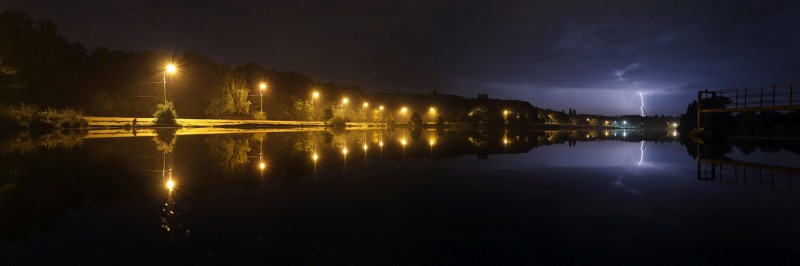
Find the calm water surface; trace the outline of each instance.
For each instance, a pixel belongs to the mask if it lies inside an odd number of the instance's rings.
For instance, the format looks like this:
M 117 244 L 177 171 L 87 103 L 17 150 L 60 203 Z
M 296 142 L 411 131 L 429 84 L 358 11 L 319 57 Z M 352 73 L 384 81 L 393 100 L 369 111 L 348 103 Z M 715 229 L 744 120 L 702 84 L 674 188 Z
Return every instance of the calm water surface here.
M 55 264 L 107 261 L 198 262 L 259 261 L 298 264 L 322 263 L 365 264 L 522 264 L 539 263 L 594 264 L 617 263 L 783 264 L 800 259 L 800 181 L 779 170 L 800 165 L 797 144 L 778 144 L 762 141 L 699 147 L 674 132 L 630 131 L 446 131 L 395 130 L 363 131 L 356 130 L 195 135 L 161 130 L 155 137 L 142 132 L 135 137 L 89 138 L 70 136 L 12 136 L 2 143 L 0 157 L 0 262 Z M 736 167 L 702 162 L 698 171 L 698 150 L 702 158 L 746 162 Z

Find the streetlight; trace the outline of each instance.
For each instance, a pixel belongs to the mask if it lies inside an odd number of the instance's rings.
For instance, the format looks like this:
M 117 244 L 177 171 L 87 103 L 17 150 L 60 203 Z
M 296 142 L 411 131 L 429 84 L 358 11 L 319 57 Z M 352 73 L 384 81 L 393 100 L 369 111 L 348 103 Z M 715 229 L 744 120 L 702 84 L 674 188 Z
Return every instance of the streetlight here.
M 342 116 L 345 117 L 346 115 L 346 104 L 348 104 L 349 100 L 347 97 L 344 97 L 342 100 Z
M 369 107 L 369 103 L 365 101 L 363 104 L 363 108 L 362 111 L 364 115 L 364 121 L 366 122 L 368 117 L 367 112 L 367 108 Z
M 405 113 L 409 112 L 408 111 L 407 107 L 402 107 L 400 112 L 405 114 Z
M 266 89 L 267 87 L 266 83 L 262 82 L 259 86 L 260 92 L 260 109 L 263 114 L 263 93 Z
M 163 78 L 164 97 L 164 101 L 165 103 L 167 102 L 166 85 L 166 80 L 167 74 L 172 74 L 176 72 L 177 71 L 177 67 L 173 64 L 172 65 L 171 63 L 166 65 Z
M 315 112 L 316 114 L 315 105 L 315 101 L 320 97 L 320 93 L 317 91 L 313 91 L 312 94 L 312 112 L 311 119 L 314 120 L 315 118 Z
M 176 184 L 175 183 L 173 179 L 170 179 L 165 182 L 165 186 L 169 192 L 172 192 L 174 189 Z

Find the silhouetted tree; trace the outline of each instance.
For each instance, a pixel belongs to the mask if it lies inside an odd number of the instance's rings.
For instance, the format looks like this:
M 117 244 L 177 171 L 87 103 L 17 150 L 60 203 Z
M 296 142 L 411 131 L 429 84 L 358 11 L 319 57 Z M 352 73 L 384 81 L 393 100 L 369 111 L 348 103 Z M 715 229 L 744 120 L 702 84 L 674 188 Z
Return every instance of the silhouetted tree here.
M 333 111 L 331 106 L 328 106 L 324 109 L 322 119 L 326 121 L 331 119 L 332 117 L 333 119 Z
M 422 121 L 421 117 L 420 117 L 419 113 L 415 112 L 413 112 L 410 118 L 410 122 L 414 125 L 417 126 L 421 126 L 423 122 Z

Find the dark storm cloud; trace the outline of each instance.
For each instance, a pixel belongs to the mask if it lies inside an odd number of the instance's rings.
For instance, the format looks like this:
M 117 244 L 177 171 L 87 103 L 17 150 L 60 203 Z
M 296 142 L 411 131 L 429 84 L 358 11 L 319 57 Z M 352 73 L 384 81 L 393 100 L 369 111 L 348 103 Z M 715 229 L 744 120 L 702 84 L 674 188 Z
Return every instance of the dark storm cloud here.
M 68 38 L 81 41 L 89 46 L 99 45 L 132 50 L 180 51 L 193 50 L 210 55 L 214 59 L 233 64 L 253 61 L 282 70 L 296 70 L 321 80 L 360 84 L 373 90 L 440 91 L 470 96 L 482 92 L 494 97 L 529 100 L 536 105 L 557 109 L 577 108 L 579 112 L 597 112 L 609 114 L 638 114 L 639 91 L 645 94 L 649 113 L 675 114 L 683 111 L 698 89 L 753 86 L 800 81 L 800 31 L 796 15 L 800 9 L 795 2 L 667 1 L 556 1 L 548 2 L 526 1 L 280 1 L 263 2 L 249 1 L 91 1 L 79 3 L 35 0 L 13 2 L 6 6 L 27 10 L 37 18 L 54 20 Z

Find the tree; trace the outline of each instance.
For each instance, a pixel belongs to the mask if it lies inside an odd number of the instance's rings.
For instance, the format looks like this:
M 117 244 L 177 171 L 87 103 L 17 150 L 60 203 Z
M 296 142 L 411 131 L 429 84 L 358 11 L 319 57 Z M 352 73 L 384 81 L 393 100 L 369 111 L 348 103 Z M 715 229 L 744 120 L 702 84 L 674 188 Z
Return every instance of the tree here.
M 422 121 L 421 117 L 420 117 L 419 113 L 415 112 L 411 115 L 410 120 L 410 121 L 413 125 L 417 126 L 421 126 L 423 122 Z
M 219 85 L 213 93 L 206 111 L 206 114 L 213 117 L 218 117 L 223 115 L 242 114 L 248 114 L 251 103 L 248 99 L 249 92 L 246 86 L 246 82 L 243 74 L 235 71 L 228 71 L 223 77 L 222 84 Z
M 334 117 L 332 107 L 330 106 L 328 106 L 324 109 L 322 119 L 325 121 L 329 120 Z

